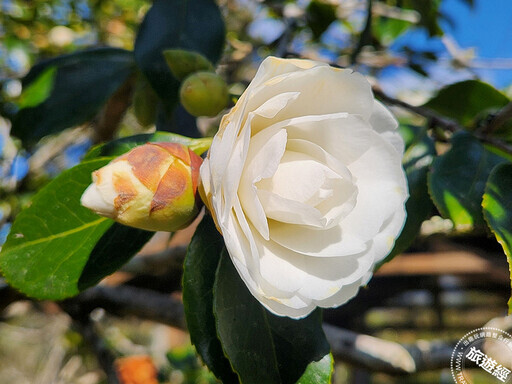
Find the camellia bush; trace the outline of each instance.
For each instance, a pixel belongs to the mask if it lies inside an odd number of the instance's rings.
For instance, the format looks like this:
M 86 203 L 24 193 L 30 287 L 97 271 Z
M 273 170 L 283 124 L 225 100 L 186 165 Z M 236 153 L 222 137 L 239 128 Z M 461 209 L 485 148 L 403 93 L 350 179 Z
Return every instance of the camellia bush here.
M 510 259 L 512 236 L 512 110 L 508 97 L 488 84 L 473 79 L 449 85 L 420 107 L 387 96 L 357 71 L 331 63 L 297 57 L 286 45 L 298 22 L 292 20 L 250 81 L 237 95 L 224 73 L 225 21 L 217 4 L 211 0 L 154 0 L 137 32 L 133 51 L 108 47 L 78 51 L 38 62 L 22 80 L 22 94 L 8 111 L 12 133 L 28 150 L 44 137 L 101 117 L 115 123 L 101 124 L 97 141 L 78 165 L 62 172 L 38 190 L 24 209 L 16 216 L 0 254 L 0 270 L 5 282 L 29 298 L 57 300 L 72 313 L 69 299 L 94 286 L 128 262 L 157 231 L 177 231 L 200 219 L 184 259 L 182 285 L 184 313 L 191 340 L 203 362 L 222 383 L 330 383 L 334 361 L 322 325 L 322 308 L 339 307 L 357 295 L 362 286 L 371 285 L 374 271 L 413 244 L 423 222 L 437 212 L 451 221 L 459 232 L 494 235 Z M 156 125 L 156 131 L 113 139 L 123 113 L 130 103 L 141 126 Z M 311 1 L 304 27 L 320 36 L 332 14 L 329 3 Z M 365 45 L 374 45 L 368 34 L 385 41 L 381 31 L 392 18 L 368 19 L 350 55 L 355 61 Z M 435 36 L 439 27 L 417 3 L 406 1 L 403 8 L 421 15 L 421 22 Z M 409 116 L 399 122 L 388 107 L 398 106 L 427 119 L 420 124 Z M 198 133 L 195 117 L 223 117 L 207 120 L 215 125 L 212 135 Z M 405 27 L 397 21 L 387 32 Z

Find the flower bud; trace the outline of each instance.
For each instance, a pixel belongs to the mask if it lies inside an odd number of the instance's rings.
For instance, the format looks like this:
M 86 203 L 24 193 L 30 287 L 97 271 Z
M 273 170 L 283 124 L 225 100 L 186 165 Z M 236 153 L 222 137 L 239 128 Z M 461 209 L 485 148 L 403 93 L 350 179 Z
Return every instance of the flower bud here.
M 93 173 L 93 182 L 86 190 L 81 198 L 81 204 L 99 214 L 113 219 L 122 224 L 138 228 L 154 231 L 175 231 L 186 227 L 198 214 L 201 201 L 196 195 L 200 166 L 203 160 L 187 147 L 177 143 L 163 142 L 159 143 L 149 143 L 135 148 Z
M 226 107 L 228 99 L 228 90 L 225 81 L 219 76 L 213 73 L 207 72 L 198 72 L 184 79 L 180 89 L 180 100 L 183 106 L 188 112 L 194 116 L 215 116 Z

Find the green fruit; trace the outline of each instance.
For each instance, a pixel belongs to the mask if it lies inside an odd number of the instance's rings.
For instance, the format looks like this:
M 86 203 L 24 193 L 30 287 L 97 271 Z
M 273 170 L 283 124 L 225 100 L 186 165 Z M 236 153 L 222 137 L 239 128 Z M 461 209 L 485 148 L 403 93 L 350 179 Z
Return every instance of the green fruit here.
M 215 116 L 227 106 L 228 98 L 228 89 L 224 80 L 219 76 L 210 72 L 197 72 L 185 79 L 181 85 L 180 90 L 180 100 L 183 106 L 188 112 L 194 116 Z
M 163 51 L 163 54 L 167 64 L 173 74 L 178 80 L 182 80 L 192 73 L 200 71 L 206 71 L 213 72 L 214 68 L 210 61 L 202 55 L 195 52 L 178 49 L 170 49 Z

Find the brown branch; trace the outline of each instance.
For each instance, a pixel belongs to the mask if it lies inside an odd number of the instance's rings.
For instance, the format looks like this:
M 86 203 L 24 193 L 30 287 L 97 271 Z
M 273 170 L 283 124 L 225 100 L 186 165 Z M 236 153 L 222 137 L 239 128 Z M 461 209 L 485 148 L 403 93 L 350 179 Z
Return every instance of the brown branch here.
M 512 101 L 503 108 L 492 118 L 483 131 L 486 136 L 492 133 L 505 124 L 508 120 L 512 119 Z
M 352 64 L 355 64 L 360 53 L 365 45 L 371 43 L 372 35 L 372 8 L 373 0 L 368 0 L 367 11 L 367 16 L 364 28 L 360 35 L 358 43 L 351 55 L 350 59 Z
M 405 345 L 366 335 L 362 335 L 326 324 L 324 330 L 332 349 L 333 355 L 339 359 L 364 368 L 370 371 L 383 372 L 395 375 L 400 375 L 423 371 L 436 369 L 449 366 L 452 345 L 441 342 L 432 342 L 419 344 Z M 90 289 L 76 297 L 67 301 L 89 311 L 97 307 L 101 307 L 110 313 L 123 316 L 132 315 L 180 328 L 186 329 L 183 306 L 182 302 L 170 296 L 157 293 L 149 290 L 123 286 L 113 287 L 98 286 Z
M 177 270 L 181 271 L 183 268 L 183 264 L 188 246 L 176 246 L 157 253 L 138 256 L 131 259 L 128 263 L 121 267 L 120 271 L 130 273 L 137 275 L 163 275 L 168 274 Z
M 94 141 L 99 142 L 112 140 L 116 130 L 131 103 L 132 95 L 135 81 L 135 77 L 131 75 L 125 83 L 121 85 L 119 89 L 112 95 L 103 108 L 99 115 L 98 119 L 94 125 Z
M 100 307 L 113 314 L 119 316 L 127 316 L 131 315 L 155 321 L 182 329 L 186 329 L 183 305 L 181 301 L 175 298 L 165 294 L 158 293 L 148 289 L 136 288 L 128 286 L 118 286 L 114 287 L 104 286 L 96 286 L 85 291 L 73 298 L 62 302 L 67 311 L 74 308 L 79 308 L 84 311 L 89 312 L 96 308 Z
M 452 120 L 442 116 L 431 110 L 427 108 L 419 106 L 414 106 L 403 101 L 391 97 L 387 95 L 381 90 L 377 87 L 372 87 L 375 96 L 379 99 L 386 104 L 390 105 L 394 105 L 408 110 L 415 113 L 428 119 L 431 125 L 440 127 L 451 132 L 456 132 L 464 129 L 461 125 L 456 122 Z

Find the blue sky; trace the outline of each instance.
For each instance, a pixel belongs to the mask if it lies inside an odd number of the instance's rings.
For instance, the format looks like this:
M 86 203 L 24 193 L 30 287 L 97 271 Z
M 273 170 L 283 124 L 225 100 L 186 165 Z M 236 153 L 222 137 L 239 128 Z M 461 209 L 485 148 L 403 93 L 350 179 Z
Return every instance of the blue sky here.
M 425 30 L 417 29 L 406 33 L 395 42 L 392 48 L 395 52 L 400 52 L 401 48 L 406 45 L 418 50 L 433 50 L 445 58 L 444 63 L 442 61 L 426 68 L 433 83 L 423 86 L 428 90 L 434 89 L 446 84 L 472 77 L 474 72 L 483 80 L 492 84 L 497 88 L 502 89 L 512 84 L 512 25 L 510 21 L 512 14 L 512 0 L 476 0 L 473 9 L 461 0 L 443 0 L 441 4 L 442 9 L 450 18 L 453 23 L 443 22 L 442 27 L 447 37 L 451 37 L 462 50 L 474 48 L 479 66 L 471 71 L 453 71 L 446 61 L 450 56 L 439 38 L 430 38 Z M 412 73 L 396 68 L 391 68 L 383 73 L 382 79 L 390 88 L 391 93 L 396 92 L 398 87 L 396 83 L 399 72 L 406 80 L 398 83 L 410 85 L 416 83 L 419 88 L 422 80 Z M 503 59 L 501 65 L 511 66 L 507 69 L 490 68 L 499 64 L 497 59 Z

